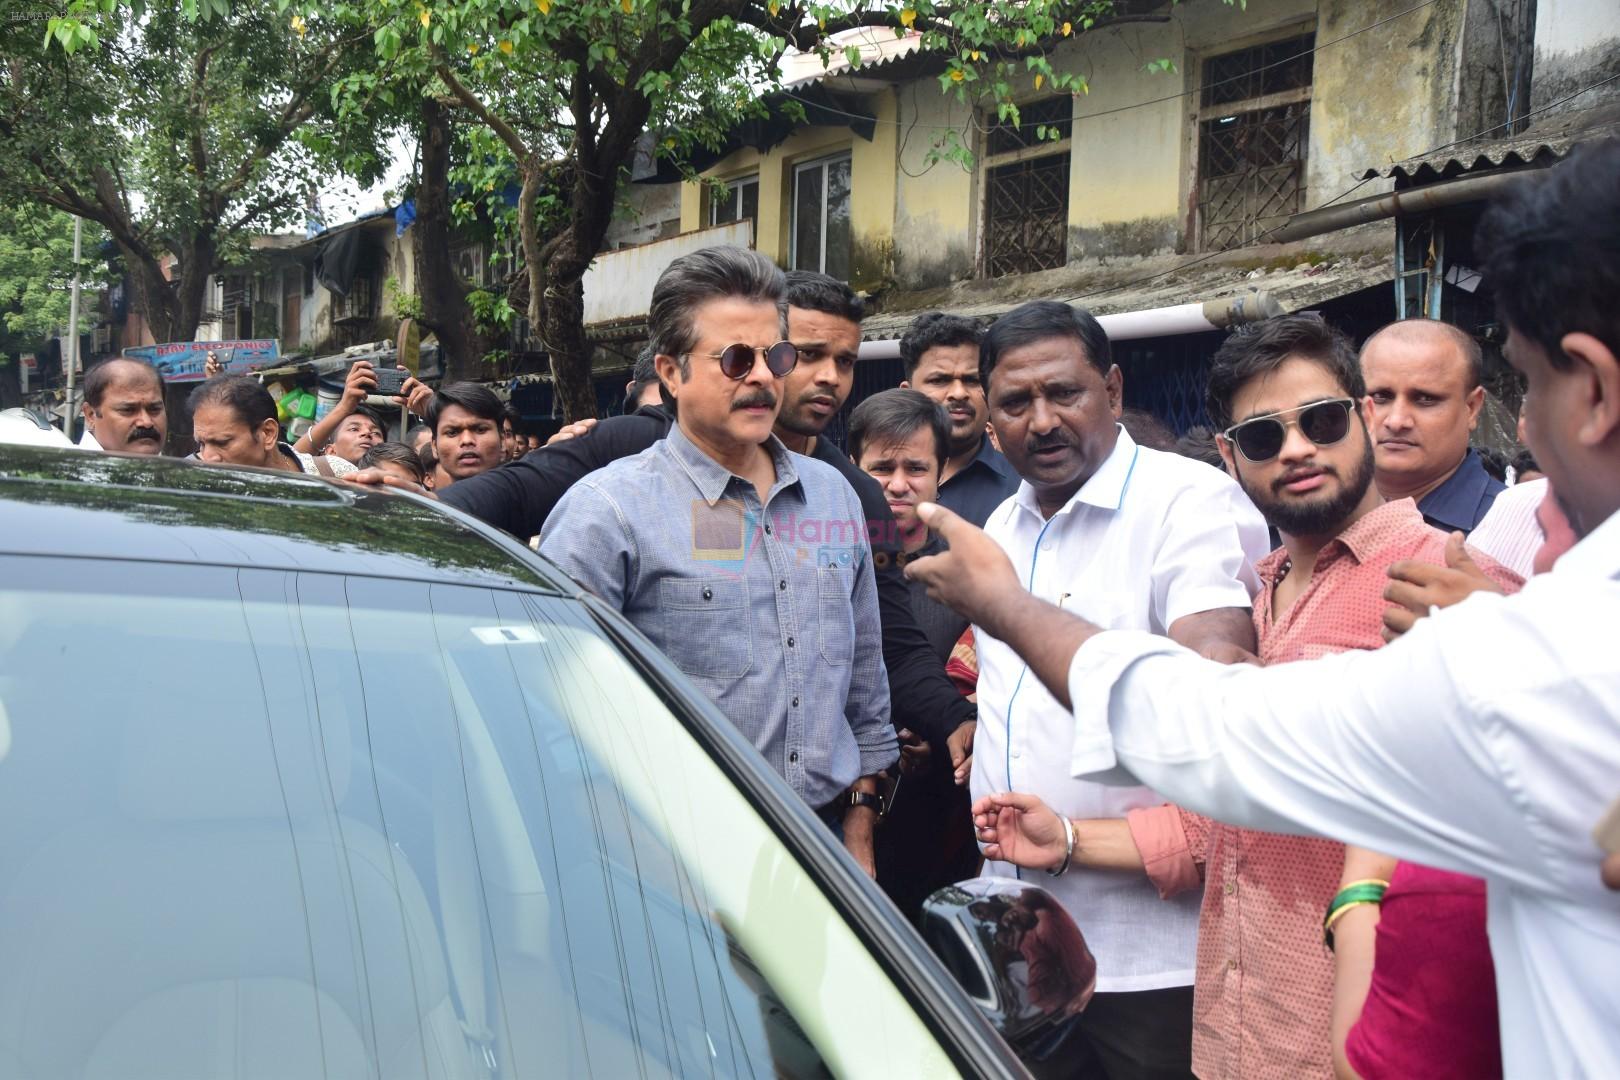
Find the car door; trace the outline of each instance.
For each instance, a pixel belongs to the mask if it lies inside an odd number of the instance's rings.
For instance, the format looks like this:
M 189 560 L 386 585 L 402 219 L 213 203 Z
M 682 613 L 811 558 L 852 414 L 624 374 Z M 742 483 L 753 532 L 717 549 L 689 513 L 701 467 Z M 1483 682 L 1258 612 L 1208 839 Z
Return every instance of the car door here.
M 862 905 L 836 893 L 790 814 L 760 804 L 769 783 L 695 734 L 687 707 L 578 601 L 538 591 L 273 569 L 5 557 L 0 565 L 0 862 L 0 1077 L 406 1077 L 951 1075 L 1018 1070 L 968 1013 L 948 1025 L 950 990 Z

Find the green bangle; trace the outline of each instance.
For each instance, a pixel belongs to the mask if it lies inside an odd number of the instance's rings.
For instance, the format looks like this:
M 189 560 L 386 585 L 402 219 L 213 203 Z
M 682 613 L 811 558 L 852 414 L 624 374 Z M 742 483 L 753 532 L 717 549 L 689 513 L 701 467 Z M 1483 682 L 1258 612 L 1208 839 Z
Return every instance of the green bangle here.
M 1390 884 L 1386 881 L 1375 879 L 1366 879 L 1348 884 L 1334 896 L 1323 919 L 1324 941 L 1330 952 L 1334 949 L 1332 926 L 1350 907 L 1381 903 Z

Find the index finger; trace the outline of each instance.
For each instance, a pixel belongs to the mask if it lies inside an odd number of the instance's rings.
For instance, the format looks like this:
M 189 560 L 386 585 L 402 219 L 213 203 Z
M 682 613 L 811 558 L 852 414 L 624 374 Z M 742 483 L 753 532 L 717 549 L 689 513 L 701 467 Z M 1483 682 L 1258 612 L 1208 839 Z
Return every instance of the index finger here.
M 1402 581 L 1421 586 L 1430 585 L 1446 572 L 1449 568 L 1435 564 L 1412 560 L 1403 560 L 1391 565 L 1387 571 L 1388 576 L 1395 581 Z

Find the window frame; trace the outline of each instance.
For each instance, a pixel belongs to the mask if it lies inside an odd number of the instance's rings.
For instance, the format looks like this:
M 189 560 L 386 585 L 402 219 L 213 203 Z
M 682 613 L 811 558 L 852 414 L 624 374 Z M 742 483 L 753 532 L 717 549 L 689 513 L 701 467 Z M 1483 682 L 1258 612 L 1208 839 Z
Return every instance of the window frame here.
M 979 220 L 976 265 L 976 277 L 989 280 L 1037 271 L 1011 271 L 1005 274 L 993 274 L 990 265 L 991 237 L 991 173 L 1002 167 L 1062 156 L 1065 160 L 1065 218 L 1073 204 L 1072 157 L 1074 124 L 1076 120 L 1071 102 L 1067 133 L 1062 139 L 1041 141 L 1018 149 L 989 153 L 990 140 L 996 129 L 1004 125 L 993 116 L 981 116 L 977 177 L 980 194 L 978 202 Z M 1017 102 L 1021 112 L 1019 128 L 1026 126 L 1022 110 L 1050 102 L 1069 99 L 1060 95 L 1046 95 Z M 1057 268 L 1068 265 L 1069 256 L 1066 240 L 1063 261 Z
M 825 273 L 827 264 L 828 186 L 826 180 L 828 170 L 836 163 L 848 161 L 851 165 L 850 199 L 852 204 L 853 186 L 852 150 L 846 149 L 794 164 L 789 199 L 790 212 L 788 225 L 789 243 L 788 263 L 790 267 L 798 268 L 798 235 L 799 207 L 798 196 L 800 177 L 811 170 L 820 170 L 822 177 L 820 231 L 820 251 L 814 271 Z
M 1314 98 L 1314 52 L 1319 47 L 1315 40 L 1317 27 L 1314 21 L 1293 23 L 1195 53 L 1188 85 L 1188 129 L 1189 166 L 1183 175 L 1191 178 L 1188 206 L 1186 235 L 1191 249 L 1201 251 L 1218 250 L 1206 242 L 1203 203 L 1203 126 L 1212 119 L 1258 112 L 1294 104 L 1304 107 L 1306 129 L 1299 160 L 1298 209 L 1304 209 L 1308 192 L 1310 106 Z M 1244 99 L 1205 105 L 1206 77 L 1211 62 L 1242 52 L 1307 36 L 1312 38 L 1310 81 L 1305 86 Z M 1253 242 L 1248 240 L 1230 247 L 1241 247 Z
M 755 190 L 756 210 L 753 219 L 757 222 L 759 199 L 760 176 L 757 171 L 726 181 L 725 186 L 728 196 L 735 195 L 737 200 L 738 216 L 724 221 L 718 219 L 719 202 L 715 197 L 716 193 L 711 189 L 708 201 L 709 209 L 707 225 L 713 227 L 734 223 L 746 219 L 741 215 L 742 197 L 741 193 L 744 188 L 752 186 Z

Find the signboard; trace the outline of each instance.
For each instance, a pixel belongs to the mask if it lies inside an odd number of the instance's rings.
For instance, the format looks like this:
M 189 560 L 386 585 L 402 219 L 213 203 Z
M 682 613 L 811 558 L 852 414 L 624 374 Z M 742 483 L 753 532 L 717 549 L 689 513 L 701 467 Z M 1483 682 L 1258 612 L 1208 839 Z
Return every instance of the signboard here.
M 207 355 L 211 350 L 224 366 L 225 372 L 234 374 L 250 372 L 277 360 L 280 356 L 278 338 L 174 343 L 131 347 L 122 350 L 124 356 L 148 361 L 154 365 L 168 382 L 203 381 Z

